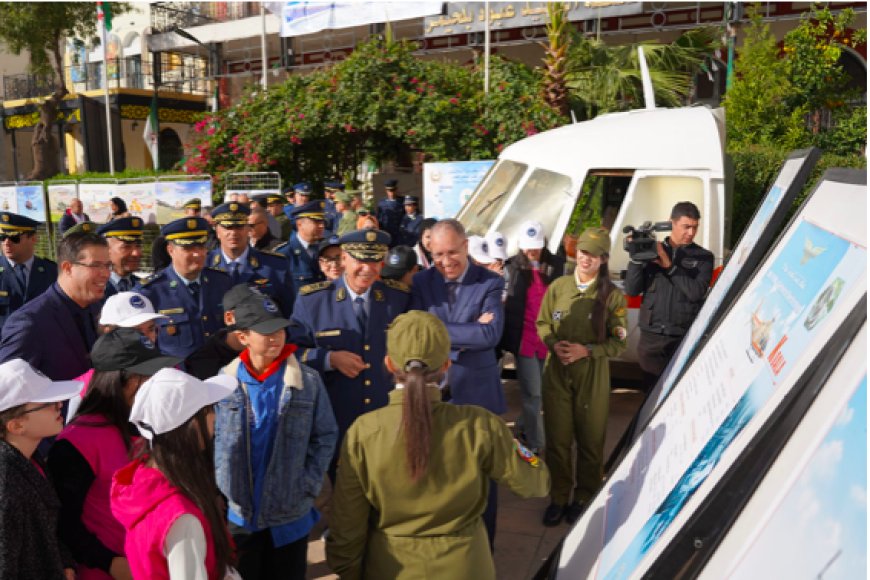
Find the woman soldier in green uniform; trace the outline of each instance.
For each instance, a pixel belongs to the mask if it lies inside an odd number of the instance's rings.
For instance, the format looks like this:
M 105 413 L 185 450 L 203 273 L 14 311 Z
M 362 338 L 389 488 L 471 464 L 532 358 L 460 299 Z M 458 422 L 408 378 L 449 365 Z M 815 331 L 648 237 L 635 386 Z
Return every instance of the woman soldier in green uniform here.
M 388 406 L 359 417 L 346 434 L 340 457 L 327 542 L 327 562 L 342 579 L 455 578 L 495 579 L 494 565 L 483 519 L 491 478 L 524 497 L 544 497 L 549 489 L 549 472 L 544 463 L 514 440 L 503 420 L 479 406 L 442 404 L 438 385 L 449 367 L 450 341 L 446 327 L 438 318 L 424 311 L 412 311 L 397 317 L 387 331 L 387 355 L 384 362 L 397 381 Z
M 551 503 L 544 514 L 543 523 L 548 526 L 557 526 L 563 518 L 572 524 L 601 485 L 605 432 L 609 409 L 610 383 L 609 359 L 625 351 L 627 331 L 625 296 L 610 280 L 607 264 L 610 247 L 609 232 L 602 228 L 590 228 L 583 232 L 577 243 L 577 264 L 574 274 L 561 277 L 550 285 L 543 299 L 537 320 L 538 334 L 550 351 L 543 370 L 542 393 L 547 461 L 552 471 Z M 572 445 L 577 442 L 576 478 L 572 465 Z M 573 503 L 569 502 L 573 487 Z

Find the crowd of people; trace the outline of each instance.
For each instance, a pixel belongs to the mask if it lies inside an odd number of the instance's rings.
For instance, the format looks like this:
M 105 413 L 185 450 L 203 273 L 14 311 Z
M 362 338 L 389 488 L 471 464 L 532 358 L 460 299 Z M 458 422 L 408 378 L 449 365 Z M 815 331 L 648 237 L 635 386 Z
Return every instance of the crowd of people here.
M 371 211 L 362 206 L 359 194 L 334 181 L 324 183 L 325 199 L 313 199 L 310 183 L 294 185 L 291 199 L 275 194 L 226 201 L 204 216 L 198 199 L 185 204 L 186 216 L 163 226 L 153 251 L 156 273 L 140 280 L 143 222 L 121 206 L 108 224 L 91 224 L 78 203 L 67 213 L 55 263 L 35 256 L 38 223 L 22 215 L 0 213 L 0 578 L 305 578 L 308 538 L 321 516 L 314 503 L 327 476 L 334 489 L 326 539 L 328 564 L 343 578 L 493 577 L 498 483 L 525 497 L 551 497 L 542 523 L 575 522 L 601 483 L 610 383 L 608 360 L 626 349 L 626 300 L 609 275 L 610 233 L 595 227 L 580 234 L 570 272 L 563 252 L 551 253 L 540 222 L 524 223 L 515 241 L 496 233 L 471 237 L 456 219 L 423 219 L 416 196 L 397 197 L 397 182 L 386 181 L 386 197 Z M 700 216 L 682 208 L 673 219 L 695 221 L 662 247 L 657 267 L 677 291 L 710 283 L 702 256 L 692 241 Z M 513 354 L 524 403 L 515 434 L 499 416 L 507 411 L 501 377 L 503 353 Z

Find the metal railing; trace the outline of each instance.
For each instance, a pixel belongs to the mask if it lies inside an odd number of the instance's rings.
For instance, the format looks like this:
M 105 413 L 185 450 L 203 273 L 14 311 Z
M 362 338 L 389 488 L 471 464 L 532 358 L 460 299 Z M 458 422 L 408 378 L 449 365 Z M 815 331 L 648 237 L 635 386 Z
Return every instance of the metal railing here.
M 166 32 L 179 28 L 185 28 L 199 26 L 211 23 L 233 21 L 259 15 L 261 2 L 158 2 L 151 5 L 151 26 L 154 33 Z

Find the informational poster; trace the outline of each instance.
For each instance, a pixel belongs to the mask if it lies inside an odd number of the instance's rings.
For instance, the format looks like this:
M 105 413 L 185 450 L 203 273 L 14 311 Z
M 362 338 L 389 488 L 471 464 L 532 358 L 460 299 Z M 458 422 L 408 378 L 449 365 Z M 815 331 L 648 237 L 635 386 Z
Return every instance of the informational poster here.
M 157 181 L 157 222 L 162 225 L 184 216 L 183 203 L 194 198 L 199 199 L 203 208 L 208 208 L 212 206 L 212 183 L 209 179 L 192 181 Z
M 866 292 L 866 176 L 863 183 L 835 180 L 836 172 L 829 172 L 706 343 L 566 539 L 560 557 L 558 577 L 620 579 L 643 574 L 754 437 L 839 326 Z
M 43 186 L 41 183 L 33 185 L 20 185 L 16 186 L 16 208 L 15 212 L 40 222 L 46 221 L 46 211 L 43 192 Z
M 424 163 L 423 191 L 426 216 L 441 219 L 455 217 L 494 163 L 494 160 L 446 162 L 438 163 Z
M 91 221 L 95 223 L 105 223 L 109 221 L 111 216 L 111 208 L 110 199 L 118 195 L 118 189 L 119 185 L 116 183 L 87 183 L 83 182 L 79 184 L 79 197 L 82 202 L 85 214 L 89 216 Z
M 127 206 L 129 212 L 133 215 L 141 218 L 145 224 L 157 224 L 157 197 L 156 192 L 157 186 L 157 182 L 151 181 L 143 181 L 141 182 L 135 182 L 119 184 L 116 189 L 117 196 L 124 200 Z
M 758 265 L 798 194 L 806 182 L 819 156 L 817 148 L 791 152 L 773 183 L 707 297 L 701 310 L 687 333 L 656 388 L 647 399 L 638 416 L 637 425 L 643 427 L 654 410 L 668 394 L 704 335 L 718 318 L 718 312 L 726 298 L 732 299 L 739 288 Z
M 64 184 L 51 184 L 47 186 L 48 193 L 50 220 L 54 222 L 58 222 L 70 204 L 77 196 L 77 183 L 66 183 Z

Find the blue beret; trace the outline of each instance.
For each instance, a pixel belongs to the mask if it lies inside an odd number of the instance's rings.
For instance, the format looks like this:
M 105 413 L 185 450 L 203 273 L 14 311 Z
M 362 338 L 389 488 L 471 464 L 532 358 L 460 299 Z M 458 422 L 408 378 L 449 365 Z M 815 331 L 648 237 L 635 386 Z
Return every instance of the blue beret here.
M 0 231 L 6 234 L 27 233 L 35 232 L 39 222 L 25 216 L 9 212 L 4 211 L 0 213 Z
M 109 222 L 101 226 L 97 229 L 97 233 L 106 238 L 115 238 L 130 242 L 141 241 L 143 236 L 143 224 L 141 218 L 137 217 L 124 217 Z
M 350 232 L 343 235 L 339 240 L 342 250 L 348 253 L 356 260 L 366 262 L 378 262 L 383 260 L 388 250 L 391 238 L 390 234 L 384 231 L 372 229 L 364 229 Z
M 161 235 L 169 242 L 172 242 L 178 245 L 204 244 L 207 240 L 210 227 L 208 221 L 200 217 L 189 217 L 176 220 L 164 226 L 161 231 Z
M 216 207 L 212 210 L 211 214 L 216 224 L 222 226 L 247 225 L 247 219 L 250 214 L 250 208 L 248 204 L 236 202 L 227 202 Z

